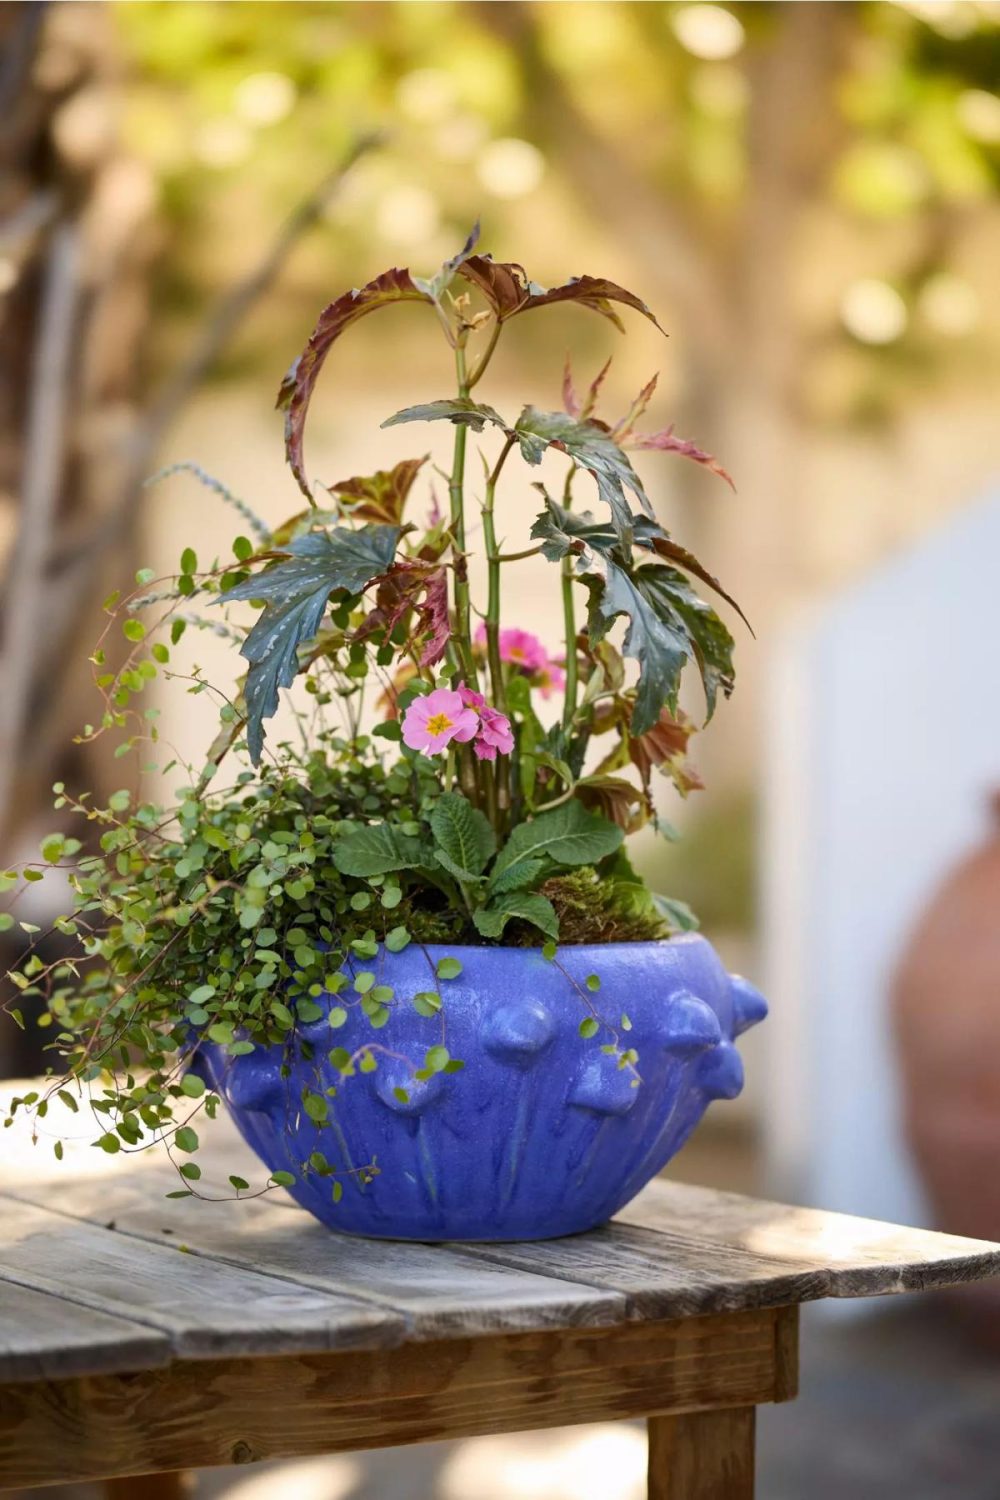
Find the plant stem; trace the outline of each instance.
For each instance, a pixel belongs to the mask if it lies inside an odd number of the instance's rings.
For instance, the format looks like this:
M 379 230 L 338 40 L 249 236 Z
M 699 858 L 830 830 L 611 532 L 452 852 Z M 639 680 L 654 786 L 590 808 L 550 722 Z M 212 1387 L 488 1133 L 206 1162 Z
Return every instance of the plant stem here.
M 452 472 L 449 482 L 450 516 L 454 552 L 455 644 L 457 657 L 470 685 L 475 686 L 476 672 L 471 648 L 470 601 L 467 571 L 464 505 L 464 473 L 468 429 L 465 423 L 457 423 L 455 430 Z M 459 399 L 467 399 L 469 390 L 466 373 L 464 346 L 460 343 L 456 349 L 456 367 Z
M 516 441 L 513 435 L 509 435 L 487 482 L 482 512 L 484 539 L 488 570 L 488 588 L 486 622 L 487 650 L 493 704 L 501 711 L 506 711 L 506 692 L 499 644 L 500 616 L 501 559 L 497 545 L 494 518 L 495 492 L 500 473 Z M 509 760 L 501 756 L 494 764 L 496 793 L 495 825 L 502 834 L 506 829 L 511 802 Z
M 486 619 L 487 653 L 494 706 L 503 711 L 507 707 L 499 642 L 500 614 L 500 575 L 501 559 L 497 546 L 494 519 L 495 491 L 500 472 L 516 440 L 512 435 L 507 438 L 496 464 L 487 481 L 482 512 L 484 540 L 488 569 L 488 590 Z
M 572 723 L 576 709 L 578 686 L 578 675 L 575 612 L 573 592 L 573 554 L 566 553 L 561 563 L 561 581 L 566 649 L 565 660 L 565 679 L 563 725 L 568 730 Z M 566 478 L 563 497 L 564 509 L 570 509 L 572 501 L 572 480 L 577 467 L 572 464 Z
M 465 424 L 456 424 L 452 471 L 449 483 L 450 517 L 454 559 L 455 629 L 453 639 L 456 660 L 469 686 L 474 688 L 477 678 L 471 643 L 469 586 L 465 551 L 464 480 L 467 428 Z M 458 746 L 457 759 L 460 784 L 463 792 L 475 805 L 480 805 L 479 781 L 471 745 Z M 468 396 L 464 344 L 459 342 L 455 350 L 459 398 Z

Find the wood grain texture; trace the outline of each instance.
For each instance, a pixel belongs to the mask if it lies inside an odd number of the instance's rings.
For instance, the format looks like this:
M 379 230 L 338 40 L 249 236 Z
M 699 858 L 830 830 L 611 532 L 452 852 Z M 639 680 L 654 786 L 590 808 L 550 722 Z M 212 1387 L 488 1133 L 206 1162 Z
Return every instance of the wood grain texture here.
M 0 1280 L 0 1382 L 16 1380 L 42 1380 L 91 1372 L 95 1369 L 112 1372 L 163 1365 L 172 1357 L 170 1341 L 163 1332 L 64 1300 L 63 1296 L 51 1295 Z
M 751 1406 L 649 1418 L 648 1425 L 649 1438 L 648 1500 L 753 1500 L 755 1460 L 755 1409 Z
M 785 1385 L 778 1358 L 782 1309 L 666 1323 L 625 1324 L 605 1329 L 572 1329 L 404 1345 L 398 1349 L 252 1360 L 221 1358 L 209 1364 L 182 1361 L 162 1370 L 0 1388 L 0 1486 L 28 1486 L 174 1468 L 180 1455 L 192 1468 L 640 1416 L 673 1411 L 750 1405 L 778 1399 Z
M 5 1301 L 11 1285 L 27 1288 L 164 1332 L 176 1357 L 211 1358 L 227 1354 L 271 1354 L 397 1342 L 404 1334 L 402 1318 L 370 1304 L 296 1285 L 284 1280 L 182 1253 L 178 1248 L 155 1246 L 0 1195 L 0 1275 Z
M 1000 1276 L 1000 1245 L 809 1208 L 795 1207 L 663 1180 L 651 1183 L 615 1221 L 673 1238 L 678 1237 L 694 1248 L 699 1242 L 783 1264 L 791 1270 L 810 1265 L 818 1278 L 820 1297 L 861 1297 L 933 1289 Z
M 392 1310 L 404 1320 L 407 1338 L 423 1340 L 459 1335 L 621 1322 L 626 1316 L 625 1298 L 617 1293 L 503 1267 L 445 1247 L 359 1239 L 334 1234 L 302 1211 L 291 1213 L 270 1198 L 208 1203 L 193 1199 L 165 1202 L 163 1194 L 173 1186 L 174 1176 L 169 1169 L 91 1182 L 69 1181 L 59 1193 L 58 1212 L 95 1223 L 113 1223 L 116 1233 L 167 1246 L 183 1245 L 189 1253 L 291 1280 L 298 1285 L 351 1296 Z M 51 1199 L 51 1188 L 20 1186 L 12 1195 L 25 1202 L 44 1203 Z
M 786 1262 L 714 1241 L 708 1236 L 680 1235 L 663 1228 L 652 1230 L 616 1222 L 587 1234 L 553 1241 L 510 1244 L 462 1246 L 466 1252 L 497 1263 L 558 1278 L 565 1277 L 624 1295 L 632 1318 L 670 1318 L 800 1303 L 823 1295 L 824 1278 L 811 1262 Z

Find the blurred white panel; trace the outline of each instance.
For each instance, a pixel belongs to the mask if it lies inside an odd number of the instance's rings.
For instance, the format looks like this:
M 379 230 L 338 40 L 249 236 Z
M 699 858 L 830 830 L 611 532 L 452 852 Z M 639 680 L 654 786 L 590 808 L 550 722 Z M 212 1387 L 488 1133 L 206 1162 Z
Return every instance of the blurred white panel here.
M 1000 495 L 957 516 L 787 635 L 773 667 L 768 742 L 775 747 L 765 791 L 763 858 L 765 985 L 771 1004 L 766 1122 L 771 1187 L 777 1195 L 838 1210 L 919 1225 L 928 1217 L 899 1127 L 897 1083 L 887 999 L 892 971 L 918 913 L 952 864 L 980 838 L 987 824 L 987 796 L 1000 780 L 1000 706 L 996 601 L 1000 546 Z

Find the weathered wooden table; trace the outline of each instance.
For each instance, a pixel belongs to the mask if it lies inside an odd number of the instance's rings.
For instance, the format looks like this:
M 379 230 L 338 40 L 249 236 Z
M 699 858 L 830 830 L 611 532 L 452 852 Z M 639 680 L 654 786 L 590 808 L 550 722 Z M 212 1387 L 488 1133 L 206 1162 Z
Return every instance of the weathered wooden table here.
M 753 1494 L 755 1407 L 796 1395 L 798 1305 L 806 1301 L 940 1287 L 1000 1274 L 1000 1247 L 660 1181 L 602 1230 L 561 1241 L 487 1246 L 403 1245 L 332 1235 L 279 1193 L 240 1203 L 167 1202 L 177 1176 L 147 1155 L 130 1163 L 85 1149 L 52 1170 L 48 1154 L 15 1149 L 3 1167 L 0 1207 L 0 1489 L 107 1478 L 109 1494 L 138 1500 L 178 1495 L 184 1469 L 613 1419 L 648 1419 L 650 1500 L 745 1500 Z M 263 1176 L 226 1122 L 218 1121 L 202 1185 L 236 1172 L 254 1182 Z

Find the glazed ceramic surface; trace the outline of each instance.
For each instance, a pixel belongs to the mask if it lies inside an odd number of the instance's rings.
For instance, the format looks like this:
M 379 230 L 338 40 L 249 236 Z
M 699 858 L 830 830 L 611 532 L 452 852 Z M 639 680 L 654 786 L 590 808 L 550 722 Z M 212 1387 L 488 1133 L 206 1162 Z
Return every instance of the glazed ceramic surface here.
M 354 964 L 396 991 L 389 1022 L 375 1032 L 349 990 L 319 998 L 324 1018 L 298 1027 L 290 1044 L 232 1059 L 220 1045 L 203 1043 L 195 1067 L 226 1100 L 241 1132 L 269 1169 L 296 1173 L 293 1197 L 332 1228 L 375 1237 L 426 1240 L 500 1240 L 556 1237 L 596 1227 L 622 1208 L 682 1146 L 712 1100 L 735 1098 L 743 1086 L 743 1066 L 733 1040 L 767 1013 L 765 1001 L 748 982 L 728 974 L 707 940 L 688 934 L 662 943 L 568 946 L 550 963 L 539 950 L 491 947 L 411 947 Z M 372 1045 L 378 1067 L 343 1080 L 327 1056 L 334 1046 L 354 1050 Z M 437 1043 L 465 1064 L 462 1070 L 415 1082 L 412 1070 Z M 319 1127 L 300 1108 L 303 1087 L 320 1092 L 335 1085 L 330 1125 Z M 334 1204 L 331 1180 L 300 1169 L 316 1150 L 343 1176 L 343 1197 Z M 408 1000 L 428 988 L 440 991 L 444 1008 L 434 1017 L 421 1017 Z M 462 962 L 462 974 L 448 981 L 435 979 L 436 963 L 446 955 Z M 600 1049 L 616 1043 L 639 1053 L 635 1070 Z M 325 1015 L 333 1005 L 348 1008 L 348 1023 L 333 1031 Z M 595 1037 L 581 1037 L 580 1022 L 593 1014 L 601 1024 Z M 374 1163 L 378 1174 L 363 1184 L 358 1169 Z M 601 987 L 591 994 L 585 981 L 596 973 Z

